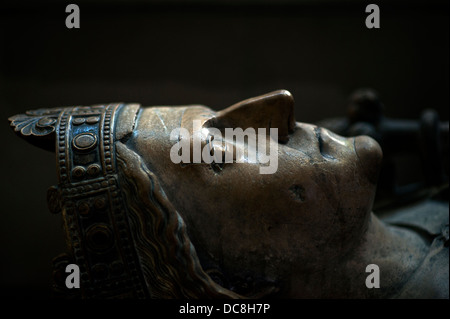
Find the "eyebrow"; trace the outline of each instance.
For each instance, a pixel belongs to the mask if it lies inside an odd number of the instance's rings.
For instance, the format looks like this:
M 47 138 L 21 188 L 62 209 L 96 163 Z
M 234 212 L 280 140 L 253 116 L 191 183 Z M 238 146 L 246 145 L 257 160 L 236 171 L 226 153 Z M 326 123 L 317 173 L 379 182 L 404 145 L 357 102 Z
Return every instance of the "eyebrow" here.
M 215 112 L 203 106 L 187 106 L 182 115 L 181 120 L 180 127 L 188 129 L 188 130 L 192 135 L 193 124 L 193 120 L 198 119 L 206 119 L 205 122 L 209 119 L 215 116 Z
M 168 131 L 168 130 L 167 126 L 166 126 L 164 121 L 162 117 L 161 118 L 161 114 L 159 110 L 160 109 L 155 109 L 155 112 L 162 124 L 164 128 L 166 134 Z

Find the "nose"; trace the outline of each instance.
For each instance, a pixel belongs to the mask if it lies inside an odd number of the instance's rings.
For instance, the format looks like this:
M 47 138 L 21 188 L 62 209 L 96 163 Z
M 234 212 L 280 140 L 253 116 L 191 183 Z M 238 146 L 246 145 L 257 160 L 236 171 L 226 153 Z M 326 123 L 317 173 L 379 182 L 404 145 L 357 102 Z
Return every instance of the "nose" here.
M 292 94 L 286 90 L 280 90 L 269 93 L 248 99 L 237 103 L 217 113 L 217 116 L 205 122 L 204 127 L 214 127 L 219 129 L 240 127 L 244 130 L 250 127 L 255 129 L 262 128 L 266 128 L 266 133 L 269 134 L 271 128 L 278 128 L 278 138 L 279 142 L 284 143 L 288 142 L 290 134 L 294 131 L 296 124 L 294 113 L 294 100 Z

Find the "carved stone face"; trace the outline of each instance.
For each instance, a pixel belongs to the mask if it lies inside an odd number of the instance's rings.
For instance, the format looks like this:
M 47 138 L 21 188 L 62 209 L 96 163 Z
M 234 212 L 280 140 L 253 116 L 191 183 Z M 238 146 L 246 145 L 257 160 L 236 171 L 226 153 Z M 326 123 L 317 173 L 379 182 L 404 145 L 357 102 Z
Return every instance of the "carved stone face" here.
M 339 260 L 357 244 L 372 207 L 377 177 L 382 155 L 379 145 L 369 137 L 344 138 L 310 124 L 295 122 L 293 115 L 293 99 L 287 91 L 280 91 L 241 102 L 219 113 L 203 106 L 167 107 L 144 107 L 138 117 L 133 136 L 127 143 L 141 155 L 148 167 L 158 178 L 167 196 L 184 220 L 191 239 L 197 249 L 207 253 L 212 260 L 221 266 L 228 276 L 240 275 L 247 273 L 282 282 L 287 294 L 295 294 L 295 281 L 313 271 L 318 271 Z M 205 127 L 258 128 L 271 126 L 278 128 L 280 141 L 271 140 L 267 136 L 269 143 L 278 143 L 278 166 L 275 174 L 260 174 L 258 163 L 228 163 L 220 170 L 212 169 L 210 164 L 182 165 L 173 163 L 170 158 L 170 151 L 175 142 L 170 140 L 171 131 L 186 125 L 192 126 L 192 120 L 201 120 Z

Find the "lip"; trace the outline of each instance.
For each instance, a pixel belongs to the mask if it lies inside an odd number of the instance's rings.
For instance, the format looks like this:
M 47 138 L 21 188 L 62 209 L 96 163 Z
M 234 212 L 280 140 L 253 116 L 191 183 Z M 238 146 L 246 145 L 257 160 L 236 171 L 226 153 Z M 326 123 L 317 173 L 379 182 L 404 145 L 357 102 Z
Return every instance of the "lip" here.
M 318 142 L 318 146 L 319 152 L 323 158 L 328 159 L 335 160 L 336 158 L 332 155 L 330 154 L 329 150 L 331 149 L 329 145 L 330 141 L 331 140 L 335 140 L 328 134 L 324 134 L 324 129 L 323 131 L 322 127 L 315 126 L 314 128 L 314 132 Z M 324 138 L 325 135 L 325 140 Z
M 319 151 L 323 156 L 323 143 L 322 132 L 322 128 L 317 126 L 315 126 L 314 129 L 314 133 L 316 138 L 318 142 Z

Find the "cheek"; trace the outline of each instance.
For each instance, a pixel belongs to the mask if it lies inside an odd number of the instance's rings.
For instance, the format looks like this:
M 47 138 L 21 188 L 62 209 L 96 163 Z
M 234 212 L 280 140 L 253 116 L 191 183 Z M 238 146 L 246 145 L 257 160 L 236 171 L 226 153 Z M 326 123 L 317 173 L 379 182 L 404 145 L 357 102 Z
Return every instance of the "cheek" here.
M 264 217 L 269 225 L 266 236 L 272 239 L 273 247 L 281 254 L 291 254 L 295 251 L 296 255 L 310 261 L 334 258 L 350 248 L 361 234 L 373 201 L 374 191 L 374 186 L 363 179 L 355 168 L 355 162 L 348 161 L 344 164 L 324 162 L 315 164 L 313 169 L 307 174 L 304 170 L 295 174 L 304 177 L 293 180 L 286 179 L 279 186 L 283 191 L 279 193 L 279 198 L 270 198 L 269 202 L 273 203 L 273 211 L 266 210 Z
M 183 209 L 182 213 L 187 220 L 188 228 L 212 254 L 239 264 L 245 263 L 253 267 L 287 261 L 295 261 L 310 264 L 336 257 L 349 248 L 361 231 L 364 219 L 370 209 L 370 202 L 373 192 L 360 176 L 355 168 L 355 162 L 350 160 L 344 163 L 340 162 L 315 162 L 308 166 L 285 166 L 281 160 L 278 174 L 268 175 L 261 175 L 256 171 L 249 172 L 247 166 L 232 166 L 233 170 L 225 170 L 219 175 L 215 175 L 208 171 L 202 172 L 196 171 L 197 178 L 179 178 L 176 189 L 177 194 L 185 194 L 184 201 L 177 206 Z M 209 177 L 199 179 L 198 174 Z

